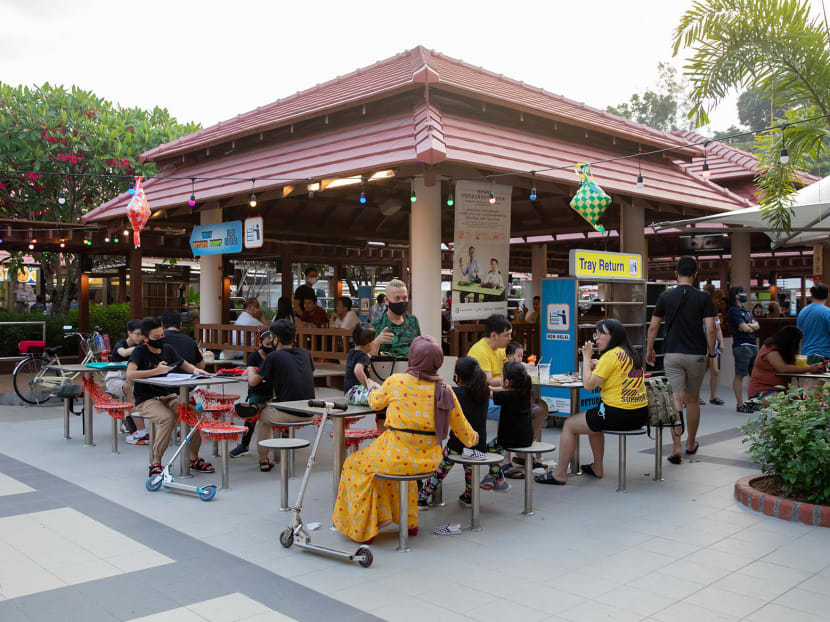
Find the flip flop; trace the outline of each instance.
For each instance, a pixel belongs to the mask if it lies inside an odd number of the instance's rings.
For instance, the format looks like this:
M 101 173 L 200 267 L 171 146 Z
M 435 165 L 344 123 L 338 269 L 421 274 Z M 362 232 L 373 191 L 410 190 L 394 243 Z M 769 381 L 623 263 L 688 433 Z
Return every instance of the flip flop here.
M 696 442 L 696 446 L 695 446 L 694 450 L 690 450 L 686 449 L 685 452 L 687 454 L 692 455 L 696 453 L 699 447 L 699 442 Z
M 667 456 L 667 461 L 673 464 L 677 465 L 681 464 L 682 460 L 680 456 L 669 456 L 668 458 Z
M 566 482 L 562 482 L 554 478 L 552 471 L 546 472 L 546 474 L 534 477 L 534 479 L 537 483 L 563 486 L 566 485 Z
M 581 465 L 581 469 L 583 473 L 599 479 L 602 478 L 599 476 L 593 471 L 592 464 L 588 464 L 586 465 Z

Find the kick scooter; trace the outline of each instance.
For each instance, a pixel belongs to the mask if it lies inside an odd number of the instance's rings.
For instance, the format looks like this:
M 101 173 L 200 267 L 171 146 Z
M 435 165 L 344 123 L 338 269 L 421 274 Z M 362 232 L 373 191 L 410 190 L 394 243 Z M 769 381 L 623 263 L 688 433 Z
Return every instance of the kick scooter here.
M 196 409 L 200 412 L 200 417 L 185 438 L 163 469 L 162 474 L 149 477 L 144 484 L 147 490 L 153 492 L 158 490 L 162 487 L 169 490 L 177 490 L 197 494 L 201 500 L 206 502 L 211 500 L 216 494 L 216 486 L 212 484 L 205 486 L 198 486 L 183 484 L 174 480 L 172 473 L 170 471 L 171 466 L 184 448 L 190 445 L 190 440 L 193 434 L 198 432 L 201 423 L 205 416 L 202 410 L 201 405 L 197 405 Z
M 344 552 L 311 543 L 310 531 L 318 529 L 319 523 L 304 524 L 301 515 L 302 505 L 320 441 L 330 410 L 347 410 L 348 406 L 344 403 L 309 400 L 307 406 L 320 408 L 324 410 L 311 450 L 306 469 L 300 488 L 295 506 L 291 508 L 293 515 L 292 525 L 284 530 L 280 535 L 280 544 L 287 549 L 294 544 L 298 547 L 313 553 L 333 558 L 356 562 L 363 567 L 369 567 L 373 561 L 373 556 L 369 546 L 361 545 L 354 554 Z

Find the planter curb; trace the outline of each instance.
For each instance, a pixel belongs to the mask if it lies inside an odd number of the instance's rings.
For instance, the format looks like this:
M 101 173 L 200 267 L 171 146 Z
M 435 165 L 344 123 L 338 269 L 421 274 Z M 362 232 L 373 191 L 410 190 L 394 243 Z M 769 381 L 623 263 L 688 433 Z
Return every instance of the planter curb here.
M 735 483 L 734 496 L 738 501 L 752 510 L 779 519 L 794 522 L 799 522 L 813 526 L 830 527 L 830 506 L 825 506 L 793 501 L 756 490 L 751 486 L 751 482 L 766 476 L 759 474 L 742 477 Z

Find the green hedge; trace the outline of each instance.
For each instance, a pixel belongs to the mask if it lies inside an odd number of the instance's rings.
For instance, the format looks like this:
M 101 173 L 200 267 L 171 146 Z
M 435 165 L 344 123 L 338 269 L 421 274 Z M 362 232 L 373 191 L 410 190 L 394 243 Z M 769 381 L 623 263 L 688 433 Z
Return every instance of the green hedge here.
M 0 312 L 0 322 L 46 321 L 46 342 L 49 347 L 60 345 L 64 347 L 63 354 L 72 355 L 78 352 L 78 337 L 65 340 L 63 326 L 72 326 L 73 330 L 78 329 L 78 310 L 72 310 L 64 315 L 44 315 L 37 313 L 20 313 Z M 116 304 L 105 306 L 90 306 L 90 329 L 96 326 L 101 327 L 101 334 L 109 334 L 112 345 L 126 334 L 126 324 L 129 318 L 129 304 Z M 41 340 L 41 327 L 36 325 L 28 325 L 10 326 L 0 326 L 0 356 L 14 356 L 18 354 L 18 342 L 25 340 Z

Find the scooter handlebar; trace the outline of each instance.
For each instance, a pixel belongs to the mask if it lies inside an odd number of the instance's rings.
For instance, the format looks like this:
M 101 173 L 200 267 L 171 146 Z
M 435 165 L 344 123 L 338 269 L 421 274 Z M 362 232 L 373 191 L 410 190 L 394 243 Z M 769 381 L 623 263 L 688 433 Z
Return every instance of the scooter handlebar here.
M 325 408 L 329 410 L 338 410 L 345 411 L 348 409 L 348 405 L 343 402 L 330 402 L 319 400 L 308 400 L 308 407 Z

